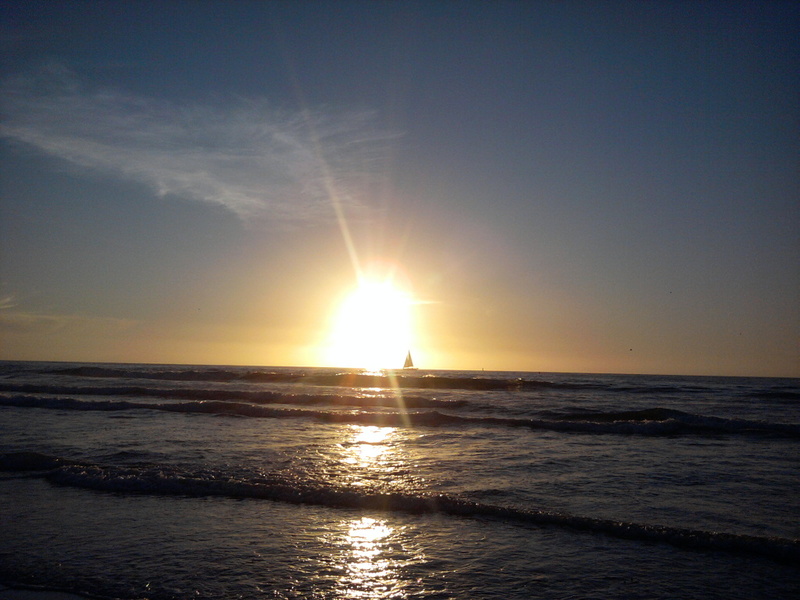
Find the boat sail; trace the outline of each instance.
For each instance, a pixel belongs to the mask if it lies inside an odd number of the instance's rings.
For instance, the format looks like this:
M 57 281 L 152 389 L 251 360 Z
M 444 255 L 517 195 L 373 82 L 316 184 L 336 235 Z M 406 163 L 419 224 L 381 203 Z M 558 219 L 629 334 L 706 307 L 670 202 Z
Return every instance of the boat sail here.
M 410 351 L 408 351 L 404 364 L 403 368 L 406 369 L 417 369 L 414 366 Z

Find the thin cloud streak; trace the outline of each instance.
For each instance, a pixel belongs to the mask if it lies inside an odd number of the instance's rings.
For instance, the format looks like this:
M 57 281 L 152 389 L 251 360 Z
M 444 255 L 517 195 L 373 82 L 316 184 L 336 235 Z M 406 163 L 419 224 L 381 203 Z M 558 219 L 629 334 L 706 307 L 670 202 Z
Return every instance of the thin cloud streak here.
M 105 172 L 148 185 L 162 197 L 175 196 L 222 206 L 247 222 L 255 218 L 292 222 L 315 221 L 334 218 L 329 197 L 332 188 L 351 209 L 369 205 L 364 195 L 365 183 L 381 175 L 383 150 L 389 135 L 376 129 L 374 113 L 366 111 L 345 113 L 278 110 L 263 100 L 238 99 L 225 105 L 183 106 L 109 90 L 89 88 L 69 70 L 59 65 L 50 65 L 34 74 L 8 78 L 2 85 L 4 122 L 0 127 L 0 135 L 24 143 L 83 168 Z
M 79 331 L 105 332 L 109 333 L 129 330 L 138 324 L 136 320 L 104 317 L 76 315 L 48 314 L 35 313 L 22 311 L 2 310 L 0 314 L 0 332 L 7 334 L 26 334 L 30 333 L 51 334 L 64 329 Z

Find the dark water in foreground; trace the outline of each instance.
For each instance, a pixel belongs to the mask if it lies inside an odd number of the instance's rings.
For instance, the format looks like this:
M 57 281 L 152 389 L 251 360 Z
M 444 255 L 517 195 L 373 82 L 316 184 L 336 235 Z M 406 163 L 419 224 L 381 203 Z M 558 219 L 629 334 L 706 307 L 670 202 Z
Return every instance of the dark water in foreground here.
M 86 593 L 105 598 L 794 598 L 800 596 L 800 380 L 785 379 L 415 371 L 375 375 L 318 369 L 23 363 L 0 363 L 0 582 Z

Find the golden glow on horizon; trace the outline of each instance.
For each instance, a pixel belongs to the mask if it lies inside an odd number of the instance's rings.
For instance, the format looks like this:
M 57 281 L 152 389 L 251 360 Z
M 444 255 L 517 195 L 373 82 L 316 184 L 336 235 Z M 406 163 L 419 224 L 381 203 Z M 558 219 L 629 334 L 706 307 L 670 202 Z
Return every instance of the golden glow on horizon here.
M 412 346 L 412 327 L 411 308 L 413 301 L 410 294 L 396 285 L 391 277 L 362 279 L 357 288 L 346 297 L 339 307 L 332 324 L 332 328 L 326 351 L 325 362 L 331 366 L 352 367 L 374 370 L 401 367 L 406 353 Z

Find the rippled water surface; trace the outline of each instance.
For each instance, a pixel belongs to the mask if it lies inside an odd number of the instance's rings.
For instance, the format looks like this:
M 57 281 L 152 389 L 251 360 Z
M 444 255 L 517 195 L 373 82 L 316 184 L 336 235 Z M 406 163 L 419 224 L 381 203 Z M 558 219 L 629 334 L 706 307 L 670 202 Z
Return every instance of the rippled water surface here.
M 86 593 L 105 598 L 538 598 L 791 598 L 800 593 L 799 509 L 800 382 L 796 380 L 458 372 L 370 374 L 301 369 L 0 363 L 0 515 L 0 577 L 6 583 Z

